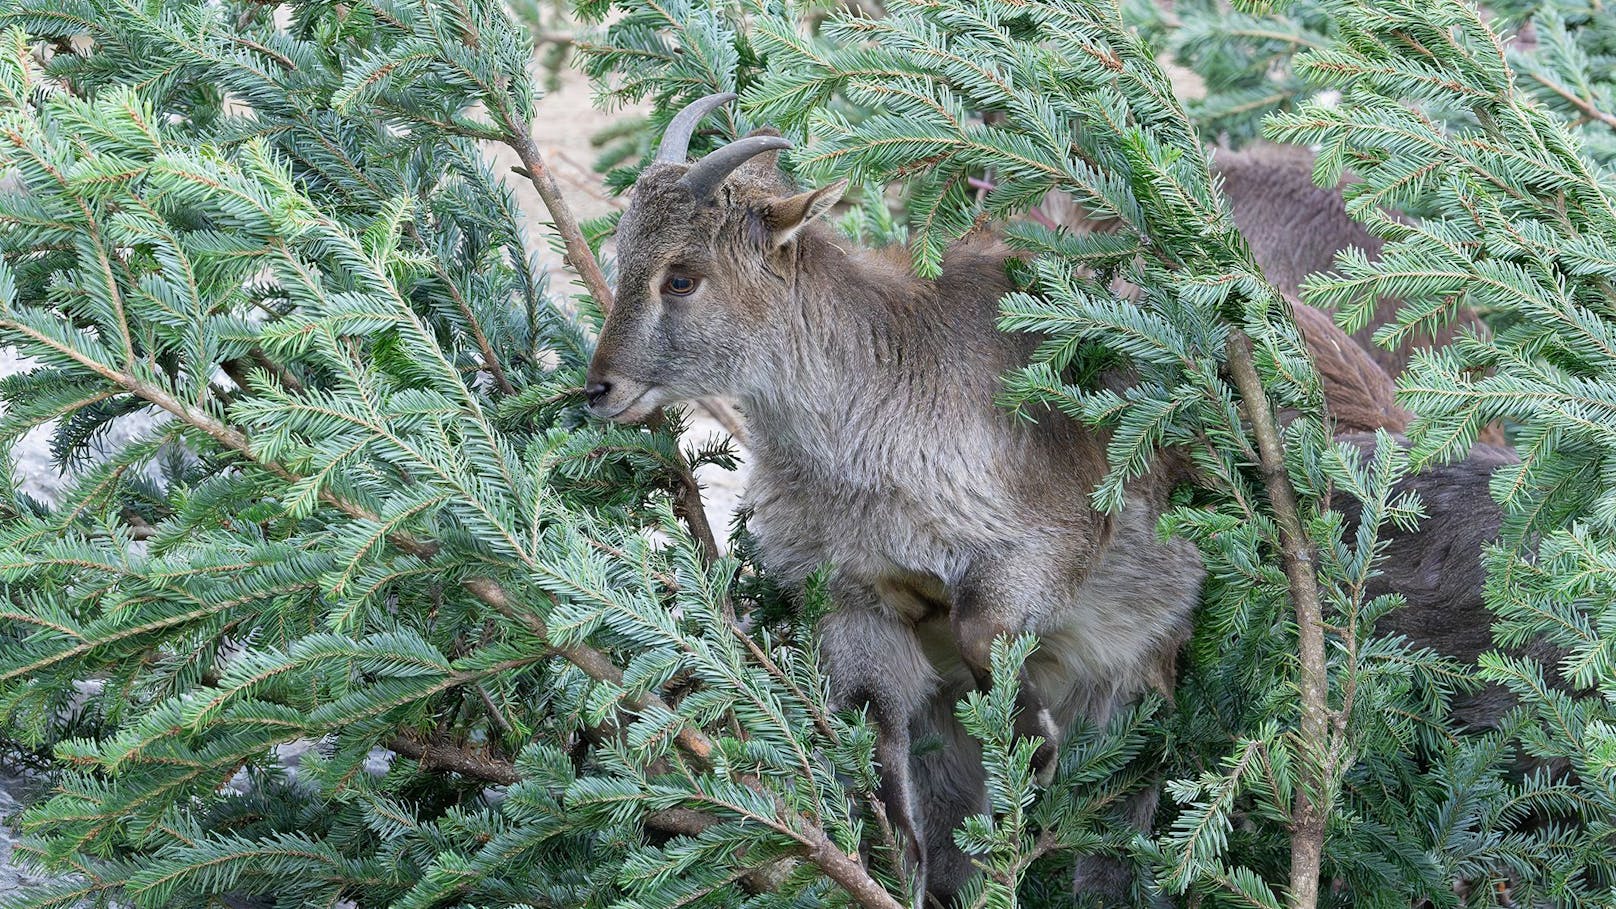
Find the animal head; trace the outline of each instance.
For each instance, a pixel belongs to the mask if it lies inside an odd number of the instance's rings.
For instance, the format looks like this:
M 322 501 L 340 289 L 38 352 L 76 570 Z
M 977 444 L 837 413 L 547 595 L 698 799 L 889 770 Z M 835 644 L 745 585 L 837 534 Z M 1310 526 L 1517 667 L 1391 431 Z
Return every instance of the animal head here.
M 639 178 L 618 230 L 618 279 L 615 304 L 607 319 L 589 369 L 586 393 L 592 413 L 623 423 L 642 419 L 664 405 L 712 395 L 741 394 L 765 380 L 787 326 L 782 316 L 797 283 L 793 248 L 806 228 L 841 197 L 846 180 L 806 192 L 795 192 L 777 167 L 777 154 L 791 144 L 777 135 L 752 135 L 717 149 L 691 165 L 685 162 L 689 140 L 700 119 L 736 96 L 726 92 L 702 98 L 682 110 L 670 124 L 653 163 Z

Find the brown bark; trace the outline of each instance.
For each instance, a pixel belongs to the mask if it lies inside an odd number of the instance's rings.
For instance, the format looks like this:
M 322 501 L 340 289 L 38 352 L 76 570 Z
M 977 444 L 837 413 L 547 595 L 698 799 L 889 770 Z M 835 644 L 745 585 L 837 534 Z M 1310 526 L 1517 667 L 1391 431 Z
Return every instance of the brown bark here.
M 1314 555 L 1301 521 L 1301 508 L 1285 468 L 1277 420 L 1256 372 L 1251 341 L 1243 332 L 1230 336 L 1227 364 L 1252 427 L 1270 502 L 1279 531 L 1281 556 L 1298 625 L 1301 708 L 1299 735 L 1300 777 L 1296 786 L 1291 820 L 1292 850 L 1287 906 L 1291 909 L 1312 909 L 1317 901 L 1327 807 L 1315 799 L 1327 790 L 1324 768 L 1329 736 L 1328 684 L 1321 600 L 1316 576 Z
M 513 765 L 482 750 L 456 745 L 424 741 L 408 735 L 396 736 L 387 743 L 387 748 L 399 754 L 418 761 L 424 769 L 455 772 L 466 776 L 502 785 L 513 785 L 521 780 Z
M 610 312 L 614 302 L 613 294 L 583 234 L 582 229 L 553 174 L 544 160 L 526 126 L 507 120 L 505 142 L 517 155 L 522 162 L 521 174 L 529 179 L 546 207 L 556 231 L 562 239 L 565 251 L 564 260 L 582 279 L 586 288 L 602 312 Z

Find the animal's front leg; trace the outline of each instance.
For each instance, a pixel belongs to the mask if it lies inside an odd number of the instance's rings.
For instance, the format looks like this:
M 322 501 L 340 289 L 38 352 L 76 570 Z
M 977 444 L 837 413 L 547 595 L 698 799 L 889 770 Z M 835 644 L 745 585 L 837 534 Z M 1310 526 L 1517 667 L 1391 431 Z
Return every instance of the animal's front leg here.
M 876 758 L 880 765 L 881 788 L 879 795 L 889 817 L 905 840 L 904 861 L 919 894 L 925 894 L 926 854 L 924 815 L 912 777 L 910 723 L 935 686 L 935 676 L 907 621 L 884 610 L 872 592 L 859 590 L 836 595 L 837 610 L 821 619 L 819 628 L 821 652 L 837 708 L 867 706 L 877 729 Z
M 1036 610 L 1030 605 L 1038 588 L 1029 579 L 1019 579 L 1010 566 L 994 563 L 976 567 L 954 591 L 951 616 L 952 631 L 962 659 L 973 675 L 979 690 L 987 692 L 991 685 L 991 652 L 994 641 L 1002 637 L 1014 637 L 1036 626 Z M 1043 740 L 1033 757 L 1032 767 L 1041 782 L 1047 784 L 1053 776 L 1063 733 L 1052 716 L 1048 702 L 1024 668 L 1020 675 L 1014 733 L 1023 738 L 1039 737 Z

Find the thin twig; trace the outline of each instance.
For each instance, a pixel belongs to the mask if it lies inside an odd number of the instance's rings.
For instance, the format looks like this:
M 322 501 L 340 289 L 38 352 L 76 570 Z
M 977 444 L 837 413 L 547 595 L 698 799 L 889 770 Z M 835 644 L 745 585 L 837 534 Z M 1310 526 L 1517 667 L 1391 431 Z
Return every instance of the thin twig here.
M 521 780 L 512 763 L 494 757 L 483 751 L 461 746 L 421 740 L 408 735 L 398 735 L 386 743 L 388 749 L 419 762 L 423 768 L 430 770 L 445 770 L 499 785 L 513 785 Z
M 261 349 L 255 347 L 250 354 L 255 364 L 271 373 L 282 386 L 295 393 L 301 393 L 305 390 L 300 380 L 289 370 L 271 361 Z
M 683 453 L 675 446 L 674 468 L 679 488 L 675 492 L 675 511 L 684 522 L 701 548 L 704 564 L 710 567 L 722 555 L 706 513 L 699 485 L 693 471 Z M 659 411 L 647 421 L 647 426 L 654 431 L 662 429 L 667 418 L 663 412 Z
M 1612 128 L 1616 128 L 1616 115 L 1600 110 L 1589 100 L 1581 97 L 1553 80 L 1538 73 L 1531 73 L 1532 78 L 1569 102 L 1589 118 L 1599 121 Z
M 470 305 L 439 260 L 434 256 L 434 269 L 437 276 L 446 288 L 468 326 L 482 356 L 482 366 L 496 382 L 502 394 L 509 395 L 515 394 L 515 390 L 510 382 L 498 357 L 481 323 L 477 318 Z
M 586 194 L 597 201 L 619 210 L 626 208 L 626 204 L 621 197 L 609 194 L 602 187 L 598 179 L 594 176 L 592 168 L 575 160 L 564 152 L 556 149 L 554 157 L 577 173 L 569 175 L 557 170 L 560 178 L 565 180 L 570 187 Z
M 570 46 L 576 43 L 576 38 L 571 32 L 538 32 L 533 34 L 533 41 L 535 45 L 553 45 Z
M 510 721 L 505 718 L 502 711 L 496 703 L 490 693 L 485 686 L 479 683 L 476 689 L 485 707 L 489 712 L 491 718 L 506 735 L 511 735 L 514 731 Z
M 1043 227 L 1053 230 L 1058 229 L 1058 225 L 1039 207 L 1034 206 L 1026 212 L 1026 216 Z M 968 185 L 984 193 L 990 192 L 996 188 L 996 183 L 982 178 L 971 177 L 966 180 Z
M 1314 554 L 1305 534 L 1297 495 L 1286 471 L 1277 421 L 1255 368 L 1251 339 L 1243 332 L 1234 332 L 1228 343 L 1228 365 L 1253 431 L 1268 494 L 1279 532 L 1280 552 L 1297 618 L 1300 667 L 1301 716 L 1299 733 L 1302 773 L 1295 790 L 1291 822 L 1292 846 L 1287 905 L 1293 909 L 1312 909 L 1317 903 L 1327 805 L 1319 801 L 1327 791 L 1324 755 L 1329 751 L 1330 723 L 1321 600 L 1314 568 Z
M 519 173 L 529 179 L 546 207 L 556 231 L 564 242 L 564 262 L 579 275 L 590 295 L 603 312 L 611 312 L 614 296 L 585 238 L 580 225 L 552 172 L 540 153 L 526 125 L 507 118 L 504 142 L 515 152 L 523 164 Z
M 738 445 L 744 448 L 750 448 L 750 442 L 742 417 L 730 403 L 722 399 L 714 398 L 698 399 L 696 404 L 725 429 Z
M 495 785 L 514 785 L 522 780 L 513 762 L 495 756 L 485 751 L 461 746 L 421 740 L 411 735 L 399 735 L 388 741 L 386 747 L 393 752 L 419 762 L 425 770 L 450 771 Z M 675 808 L 652 812 L 646 816 L 646 827 L 673 835 L 696 836 L 720 820 L 714 815 L 691 809 Z
M 643 568 L 644 566 L 621 549 L 597 539 L 590 538 L 585 541 L 592 547 L 625 562 L 635 564 Z M 646 569 L 649 575 L 655 579 L 671 592 L 677 592 L 682 588 L 677 579 L 667 573 Z

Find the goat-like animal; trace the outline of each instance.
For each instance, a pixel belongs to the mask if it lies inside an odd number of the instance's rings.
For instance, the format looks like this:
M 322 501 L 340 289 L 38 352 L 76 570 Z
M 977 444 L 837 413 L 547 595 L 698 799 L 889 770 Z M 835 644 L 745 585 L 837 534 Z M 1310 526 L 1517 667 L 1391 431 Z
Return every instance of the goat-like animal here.
M 619 297 L 597 346 L 586 389 L 594 413 L 620 422 L 641 419 L 662 405 L 711 395 L 738 398 L 754 432 L 753 521 L 764 562 L 777 577 L 797 583 L 828 562 L 835 610 L 820 621 L 821 651 L 838 705 L 867 707 L 878 728 L 883 801 L 908 840 L 908 860 L 931 894 L 947 896 L 973 873 L 951 836 L 963 817 L 987 810 L 979 751 L 952 714 L 960 696 L 990 683 L 989 652 L 997 637 L 1032 632 L 1041 642 L 1022 679 L 1018 733 L 1045 739 L 1034 761 L 1048 771 L 1063 729 L 1080 715 L 1098 722 L 1149 687 L 1170 687 L 1174 654 L 1187 633 L 1204 572 L 1192 546 L 1159 540 L 1152 530 L 1172 484 L 1188 477 L 1182 465 L 1167 459 L 1129 488 L 1127 507 L 1114 518 L 1094 512 L 1084 494 L 1104 472 L 1104 438 L 1052 411 L 1031 422 L 1012 418 L 993 404 L 1001 374 L 1025 362 L 1038 339 L 997 330 L 998 300 L 1009 288 L 1004 247 L 978 239 L 955 246 L 936 281 L 914 278 L 905 255 L 852 248 L 813 222 L 839 199 L 844 182 L 797 194 L 779 172 L 774 156 L 789 143 L 775 136 L 748 136 L 687 166 L 687 142 L 698 120 L 731 95 L 699 100 L 675 118 L 619 227 Z M 1480 600 L 1479 545 L 1496 531 L 1497 508 L 1487 495 L 1487 477 L 1510 453 L 1481 447 L 1469 460 L 1413 478 L 1434 516 L 1435 532 L 1394 535 L 1380 588 L 1407 594 L 1411 607 L 1386 620 L 1390 630 L 1467 660 L 1484 648 L 1489 621 Z M 1297 305 L 1298 322 L 1319 363 L 1328 402 L 1343 426 L 1401 428 L 1407 415 L 1391 401 L 1390 378 L 1321 312 Z M 1123 885 L 1104 863 L 1079 863 L 1091 884 Z M 1503 708 L 1495 698 L 1477 703 L 1471 721 L 1483 726 Z M 914 754 L 911 745 L 934 738 L 942 745 Z M 1151 799 L 1129 806 L 1139 823 Z
M 932 894 L 951 894 L 973 871 L 951 838 L 963 817 L 987 810 L 979 752 L 952 712 L 967 691 L 990 685 L 990 649 L 997 638 L 1032 632 L 1041 642 L 1022 678 L 1018 734 L 1043 738 L 1034 762 L 1050 772 L 1061 734 L 1079 714 L 1101 723 L 1113 709 L 1164 678 L 1188 627 L 1204 572 L 1193 546 L 1159 540 L 1153 527 L 1181 470 L 1164 463 L 1129 488 L 1126 508 L 1113 518 L 1094 511 L 1085 495 L 1104 472 L 1104 439 L 1055 411 L 1031 421 L 1012 417 L 993 403 L 1002 373 L 1026 362 L 1038 339 L 997 331 L 998 300 L 1010 288 L 1004 247 L 969 241 L 951 250 L 936 281 L 915 278 L 902 257 L 853 248 L 813 222 L 841 196 L 846 181 L 795 194 L 778 170 L 774 154 L 789 143 L 770 135 L 743 138 L 686 167 L 685 152 L 694 121 L 732 96 L 719 95 L 694 103 L 671 124 L 655 163 L 642 174 L 618 230 L 619 293 L 591 365 L 586 393 L 595 414 L 617 420 L 639 420 L 663 404 L 716 394 L 737 397 L 753 431 L 752 523 L 765 565 L 779 577 L 797 583 L 828 562 L 835 607 L 817 628 L 826 671 L 839 706 L 867 706 L 877 727 L 883 801 L 908 840 L 910 865 Z M 939 737 L 943 746 L 912 756 L 912 743 Z

